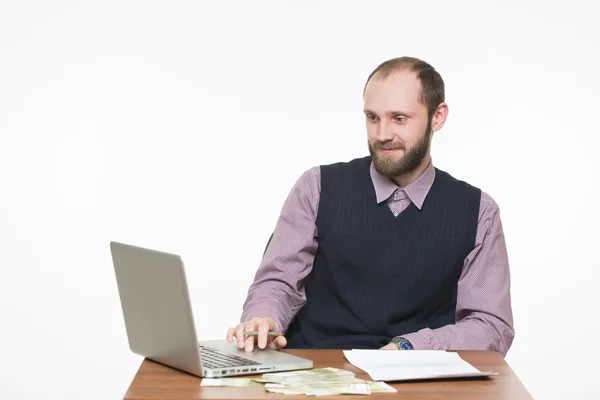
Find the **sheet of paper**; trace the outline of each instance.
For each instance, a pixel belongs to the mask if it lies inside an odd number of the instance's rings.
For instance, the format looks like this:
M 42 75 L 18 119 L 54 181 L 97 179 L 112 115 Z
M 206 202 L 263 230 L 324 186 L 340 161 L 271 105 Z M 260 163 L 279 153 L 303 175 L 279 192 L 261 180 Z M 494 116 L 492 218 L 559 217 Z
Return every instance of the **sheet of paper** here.
M 434 350 L 396 351 L 392 350 L 345 350 L 344 354 L 349 362 L 368 373 L 373 380 L 390 381 L 468 377 L 496 375 L 492 372 L 481 372 L 465 361 L 456 353 Z

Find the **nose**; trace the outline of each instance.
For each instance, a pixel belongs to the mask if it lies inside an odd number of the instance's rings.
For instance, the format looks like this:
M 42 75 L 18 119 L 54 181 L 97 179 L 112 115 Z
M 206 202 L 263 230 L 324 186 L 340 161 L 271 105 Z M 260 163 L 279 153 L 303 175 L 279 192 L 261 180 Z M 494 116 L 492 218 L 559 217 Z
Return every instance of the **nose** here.
M 377 140 L 381 142 L 389 141 L 393 140 L 393 127 L 388 122 L 383 119 L 379 120 L 377 135 Z

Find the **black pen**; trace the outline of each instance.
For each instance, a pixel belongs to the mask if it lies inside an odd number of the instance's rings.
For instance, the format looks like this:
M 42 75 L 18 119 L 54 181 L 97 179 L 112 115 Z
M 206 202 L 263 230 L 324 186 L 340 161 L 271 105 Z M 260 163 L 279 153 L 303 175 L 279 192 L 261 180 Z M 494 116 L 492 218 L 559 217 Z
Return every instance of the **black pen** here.
M 258 336 L 259 332 L 257 331 L 246 331 L 245 330 L 244 335 L 249 336 Z M 270 336 L 283 336 L 283 333 L 274 331 L 268 331 L 267 335 Z

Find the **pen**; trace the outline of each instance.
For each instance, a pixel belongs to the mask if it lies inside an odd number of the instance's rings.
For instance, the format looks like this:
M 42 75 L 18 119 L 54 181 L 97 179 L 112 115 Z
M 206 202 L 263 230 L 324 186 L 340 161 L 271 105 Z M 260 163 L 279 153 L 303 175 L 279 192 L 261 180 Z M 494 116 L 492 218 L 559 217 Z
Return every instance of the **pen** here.
M 270 331 L 266 334 L 269 336 L 283 336 L 283 333 L 274 331 Z M 258 331 L 246 331 L 245 330 L 244 335 L 249 336 L 258 336 Z

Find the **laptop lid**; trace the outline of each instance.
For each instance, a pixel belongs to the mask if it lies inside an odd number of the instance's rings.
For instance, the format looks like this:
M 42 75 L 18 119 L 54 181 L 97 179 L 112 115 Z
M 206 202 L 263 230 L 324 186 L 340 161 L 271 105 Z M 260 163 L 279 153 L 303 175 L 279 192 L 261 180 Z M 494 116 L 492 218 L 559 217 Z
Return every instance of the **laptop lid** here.
M 210 377 L 240 375 L 256 373 L 312 368 L 314 362 L 303 358 L 277 351 L 267 349 L 250 353 L 237 348 L 236 343 L 229 343 L 225 340 L 215 340 L 198 343 L 183 262 L 180 256 L 111 241 L 110 246 L 130 348 L 132 352 L 156 361 L 201 377 Z M 256 368 L 238 367 L 236 361 L 229 366 L 211 367 L 202 363 L 199 344 L 258 364 Z
M 203 376 L 200 355 L 183 263 L 179 256 L 111 241 L 110 246 L 118 288 L 130 349 L 134 353 L 198 376 Z

